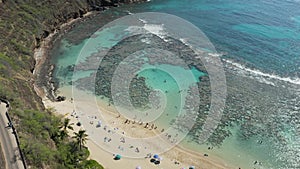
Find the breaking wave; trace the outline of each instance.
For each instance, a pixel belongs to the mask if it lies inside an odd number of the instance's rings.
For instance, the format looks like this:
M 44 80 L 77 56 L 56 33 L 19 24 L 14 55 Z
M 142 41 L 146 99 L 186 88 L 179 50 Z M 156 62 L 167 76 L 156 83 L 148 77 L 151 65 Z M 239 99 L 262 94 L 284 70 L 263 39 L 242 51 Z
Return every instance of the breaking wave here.
M 236 71 L 240 74 L 250 76 L 250 77 L 258 79 L 260 82 L 272 85 L 276 86 L 275 85 L 274 80 L 278 81 L 285 82 L 296 85 L 300 85 L 300 78 L 296 77 L 282 77 L 278 75 L 265 73 L 257 69 L 248 68 L 242 64 L 235 62 L 231 60 L 226 59 L 222 59 L 224 62 L 226 67 Z
M 275 74 L 271 74 L 263 72 L 260 70 L 252 68 L 247 67 L 244 65 L 228 59 L 222 59 L 222 60 L 225 65 L 225 67 L 235 71 L 239 74 L 242 75 L 255 79 L 262 83 L 268 84 L 274 86 L 276 86 L 276 81 L 283 82 L 295 85 L 300 85 L 300 78 L 298 77 L 283 77 L 279 75 Z M 163 24 L 149 24 L 149 22 L 145 20 L 140 18 L 139 21 L 144 25 L 142 26 L 131 26 L 126 30 L 130 32 L 146 33 L 144 32 L 153 34 L 157 36 L 166 42 L 170 41 L 167 39 L 168 35 L 168 33 L 165 29 Z M 209 56 L 216 57 L 220 57 L 224 54 L 220 53 L 209 53 Z M 178 39 L 183 43 L 189 46 L 188 39 L 182 38 Z M 147 39 L 142 41 L 142 42 L 146 43 L 150 43 L 149 39 Z
M 149 33 L 153 34 L 157 36 L 166 42 L 170 41 L 167 38 L 168 33 L 165 31 L 164 24 L 149 24 L 148 21 L 147 21 L 143 19 L 139 19 L 139 21 L 144 25 L 142 26 L 130 26 L 125 30 L 131 33 L 141 33 L 139 34 Z

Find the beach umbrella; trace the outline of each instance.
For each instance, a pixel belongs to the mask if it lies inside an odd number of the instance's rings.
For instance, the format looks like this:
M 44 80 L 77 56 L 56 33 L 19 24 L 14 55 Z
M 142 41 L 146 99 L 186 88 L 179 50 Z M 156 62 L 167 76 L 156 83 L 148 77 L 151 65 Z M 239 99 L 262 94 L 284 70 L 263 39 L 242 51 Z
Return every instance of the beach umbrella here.
M 136 169 L 142 169 L 141 166 L 137 166 Z
M 156 153 L 153 157 L 157 159 L 158 157 L 159 159 L 159 157 Z
M 97 126 L 96 125 L 97 129 L 99 127 L 101 127 L 102 123 L 99 119 Z
M 190 166 L 189 169 L 195 169 L 195 167 L 194 166 Z
M 156 160 L 152 158 L 150 161 L 152 163 L 156 161 Z
M 114 159 L 116 160 L 120 160 L 121 159 L 121 155 L 117 154 Z
M 160 161 L 155 161 L 154 163 L 155 165 L 159 165 L 160 163 Z
M 160 161 L 164 159 L 162 157 L 158 157 L 158 158 L 156 159 Z

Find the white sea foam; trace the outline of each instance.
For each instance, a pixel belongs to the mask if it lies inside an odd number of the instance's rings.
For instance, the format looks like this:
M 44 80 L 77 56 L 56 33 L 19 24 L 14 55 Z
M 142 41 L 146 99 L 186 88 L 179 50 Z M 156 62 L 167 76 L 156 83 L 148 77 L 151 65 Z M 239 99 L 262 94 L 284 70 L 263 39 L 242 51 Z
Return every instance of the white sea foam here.
M 137 33 L 141 34 L 146 33 L 150 33 L 155 35 L 159 37 L 165 41 L 166 42 L 168 42 L 168 39 L 166 38 L 168 34 L 165 30 L 164 25 L 162 24 L 148 24 L 148 21 L 147 21 L 143 19 L 138 19 L 145 25 L 141 27 L 139 26 L 130 26 L 125 30 L 133 33 Z
M 139 19 L 139 22 L 140 20 L 143 24 L 147 24 L 148 22 L 147 21 L 143 19 Z
M 243 74 L 247 73 L 254 76 L 255 77 L 261 81 L 261 82 L 269 84 L 276 85 L 269 79 L 277 80 L 290 83 L 293 84 L 300 85 L 300 78 L 285 77 L 281 77 L 281 76 L 275 74 L 271 74 L 265 73 L 259 70 L 255 69 L 248 68 L 245 66 L 239 63 L 234 62 L 230 60 L 224 59 L 223 59 L 228 65 L 229 67 L 235 69 L 233 70 L 238 70 L 239 72 Z M 262 76 L 263 78 L 263 79 L 261 78 Z
M 143 28 L 150 33 L 151 33 L 159 37 L 165 41 L 165 42 L 169 42 L 168 41 L 166 38 L 166 37 L 168 33 L 165 31 L 164 26 L 163 24 L 159 25 L 155 24 L 145 24 Z
M 143 28 L 149 32 L 158 36 L 165 36 L 166 34 L 166 32 L 164 30 L 163 25 L 149 24 L 145 24 Z
M 224 55 L 224 53 L 216 53 L 218 52 L 210 53 L 212 52 L 208 53 L 203 50 L 199 51 L 200 50 L 196 51 L 201 53 L 197 53 L 199 54 L 202 55 L 200 54 L 207 53 L 209 57 L 210 56 L 215 57 L 220 57 Z M 187 38 L 179 38 L 179 39 L 182 43 L 186 45 L 192 49 L 195 48 L 189 43 L 189 39 Z M 200 58 L 199 56 L 198 58 Z M 209 59 L 208 57 L 207 59 Z
M 272 80 L 277 80 L 297 85 L 300 85 L 300 78 L 284 77 L 274 74 L 268 74 L 256 69 L 247 68 L 247 67 L 239 63 L 234 62 L 231 60 L 223 59 L 227 64 L 228 67 L 233 69 L 234 70 L 235 70 L 241 74 L 249 76 L 249 75 L 253 77 L 250 78 L 255 78 L 261 82 L 267 84 L 275 86 L 275 84 Z M 160 25 L 156 24 L 148 24 L 147 20 L 139 19 L 144 25 L 143 27 L 135 26 L 131 26 L 126 30 L 130 32 L 141 33 L 151 33 L 159 37 L 165 41 L 168 42 L 166 38 L 168 34 L 165 30 L 163 24 Z M 224 54 L 220 53 L 209 53 L 209 56 L 216 57 L 220 57 Z M 187 45 L 189 45 L 188 43 L 188 39 L 182 38 L 178 39 L 183 43 Z
M 188 38 L 179 38 L 180 41 L 184 44 L 192 49 L 195 49 L 193 47 L 189 42 Z M 199 51 L 198 50 L 198 52 L 199 52 Z
M 130 15 L 131 15 L 135 14 L 127 10 L 126 12 Z
M 220 57 L 224 55 L 221 53 L 208 53 L 209 56 L 218 57 Z
M 179 39 L 183 44 L 188 45 L 189 45 L 188 42 L 189 41 L 185 38 L 181 38 Z
M 151 44 L 151 40 L 148 38 L 144 38 L 146 39 L 141 39 L 141 42 L 148 44 Z

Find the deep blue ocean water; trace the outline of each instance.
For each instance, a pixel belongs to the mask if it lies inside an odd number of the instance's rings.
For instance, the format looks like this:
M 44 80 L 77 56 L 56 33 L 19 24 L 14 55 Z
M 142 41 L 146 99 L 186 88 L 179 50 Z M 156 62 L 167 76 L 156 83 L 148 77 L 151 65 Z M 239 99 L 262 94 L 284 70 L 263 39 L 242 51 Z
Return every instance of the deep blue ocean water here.
M 300 1 L 294 0 L 256 0 L 252 1 L 244 0 L 158 0 L 153 0 L 147 4 L 138 5 L 141 11 L 151 11 L 169 13 L 181 17 L 194 24 L 204 32 L 215 46 L 217 51 L 225 53 L 227 58 L 231 58 L 239 61 L 251 67 L 257 68 L 262 71 L 270 73 L 275 73 L 282 76 L 300 77 L 300 17 Z
M 289 83 L 296 85 L 296 90 L 291 89 L 291 93 L 299 92 L 300 76 L 300 1 L 294 0 L 256 0 L 252 1 L 240 0 L 151 0 L 150 2 L 125 6 L 123 12 L 128 10 L 133 13 L 146 12 L 159 12 L 172 14 L 185 19 L 195 25 L 204 32 L 216 48 L 217 52 L 222 54 L 221 58 L 232 64 L 235 69 L 242 72 L 243 75 L 254 77 L 259 76 L 258 80 L 268 87 L 268 91 L 272 92 L 271 96 L 280 98 L 275 105 L 279 107 L 258 110 L 258 114 L 253 115 L 267 114 L 274 115 L 276 120 L 278 116 L 278 123 L 283 122 L 285 127 L 279 129 L 281 134 L 276 136 L 271 136 L 272 139 L 259 135 L 255 135 L 246 140 L 242 139 L 240 130 L 238 125 L 230 129 L 232 134 L 223 144 L 219 149 L 215 148 L 212 152 L 207 150 L 207 145 L 198 145 L 185 140 L 184 144 L 191 149 L 212 154 L 223 159 L 231 164 L 245 168 L 274 168 L 291 169 L 299 167 L 300 151 L 300 138 L 299 134 L 300 122 L 298 117 L 300 109 L 298 104 L 300 104 L 299 95 L 283 97 L 281 93 L 275 94 L 279 91 L 284 90 Z M 59 79 L 61 83 L 67 83 L 72 80 L 72 72 L 65 74 L 60 74 L 60 67 L 65 67 L 76 63 L 76 58 L 87 41 L 85 40 L 77 44 L 71 44 L 66 36 L 59 45 L 60 45 L 53 54 L 54 62 L 57 66 L 56 75 Z M 112 29 L 107 32 L 103 31 L 102 42 L 102 46 L 109 46 L 113 44 L 109 40 L 114 38 L 114 31 Z M 160 84 L 155 82 L 155 75 L 146 71 L 139 75 L 150 78 L 147 83 L 160 88 Z M 246 86 L 251 89 L 249 95 L 256 95 L 256 92 L 263 91 L 256 86 Z M 259 98 L 249 97 L 248 102 L 261 102 Z M 257 129 L 262 125 L 261 130 L 264 130 L 264 124 L 268 119 L 257 124 Z M 278 85 L 272 80 L 279 80 L 281 85 L 272 91 L 273 87 Z M 237 111 L 249 111 L 247 105 L 241 105 L 242 109 Z M 121 11 L 123 7 L 112 11 L 116 16 Z M 82 77 L 87 75 L 92 72 L 87 71 L 77 75 Z M 285 141 L 282 147 L 283 143 L 274 141 L 281 138 L 279 137 L 284 137 Z M 252 164 L 256 160 L 263 163 L 262 166 Z M 268 99 L 260 104 L 268 105 Z M 288 106 L 282 108 L 279 103 L 283 103 Z M 277 108 L 279 110 L 277 114 L 272 111 Z M 71 30 L 71 36 L 76 30 Z M 263 140 L 263 144 L 256 143 Z M 165 77 L 160 77 L 162 81 Z M 269 131 L 264 131 L 266 135 Z

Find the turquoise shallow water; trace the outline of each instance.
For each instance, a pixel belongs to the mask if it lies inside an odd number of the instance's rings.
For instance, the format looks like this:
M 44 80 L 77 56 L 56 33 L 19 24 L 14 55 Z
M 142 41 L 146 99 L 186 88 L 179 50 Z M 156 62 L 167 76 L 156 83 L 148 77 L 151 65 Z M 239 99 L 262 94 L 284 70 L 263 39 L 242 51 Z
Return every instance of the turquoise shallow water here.
M 198 151 L 202 153 L 206 153 L 210 155 L 213 155 L 222 159 L 230 164 L 243 168 L 277 168 L 275 160 L 273 160 L 271 155 L 269 154 L 272 149 L 272 144 L 259 144 L 258 141 L 262 139 L 253 137 L 251 140 L 241 140 L 239 134 L 239 127 L 234 127 L 229 129 L 232 131 L 232 136 L 225 139 L 221 147 L 214 147 L 207 145 L 200 145 L 188 141 L 188 138 L 181 143 L 184 147 Z M 257 161 L 263 162 L 263 166 L 253 164 Z M 264 142 L 268 142 L 265 139 Z M 210 147 L 210 149 L 207 148 Z
M 167 0 L 162 1 L 154 0 L 146 5 L 139 5 L 142 11 L 154 11 L 170 13 L 183 18 L 191 22 L 201 29 L 210 39 L 214 44 L 218 51 L 228 53 L 227 57 L 236 59 L 256 68 L 269 72 L 273 72 L 285 76 L 299 76 L 299 72 L 300 60 L 299 55 L 300 51 L 299 46 L 300 42 L 299 35 L 299 1 L 275 0 L 257 0 L 253 1 L 239 0 L 222 0 L 224 1 L 214 0 L 210 1 L 196 0 L 187 1 Z M 288 45 L 281 45 L 283 43 Z
M 123 8 L 132 12 L 156 11 L 170 13 L 188 20 L 202 30 L 212 41 L 218 51 L 225 54 L 222 58 L 231 59 L 240 64 L 259 71 L 284 77 L 299 78 L 300 66 L 300 36 L 299 2 L 295 1 L 260 0 L 248 1 L 226 0 L 222 1 L 216 0 L 209 1 L 195 0 L 188 1 L 166 0 L 160 1 L 154 0 L 149 3 L 129 6 Z M 272 91 L 274 86 L 267 86 L 273 97 L 278 97 L 275 107 L 278 111 L 276 115 L 272 98 L 263 101 L 258 93 L 263 93 L 264 89 L 262 86 L 251 86 L 251 93 L 247 93 L 248 97 L 244 103 L 232 103 L 240 106 L 238 110 L 229 108 L 231 112 L 236 111 L 242 113 L 252 108 L 258 113 L 252 116 L 260 116 L 267 114 L 252 130 L 249 126 L 249 131 L 254 133 L 246 140 L 240 127 L 228 127 L 232 135 L 224 140 L 221 146 L 208 150 L 211 145 L 199 145 L 187 138 L 183 141 L 182 145 L 188 148 L 219 157 L 230 163 L 243 168 L 282 168 L 291 169 L 299 167 L 299 137 L 297 127 L 299 125 L 298 114 L 299 95 L 293 90 L 287 89 L 296 95 L 290 96 L 277 92 L 285 89 L 289 84 L 282 82 L 285 88 L 276 88 Z M 178 93 L 178 82 L 164 71 L 154 71 L 150 68 L 140 72 L 139 76 L 145 77 L 147 85 L 154 89 L 161 90 L 165 95 L 168 102 L 163 114 L 158 120 L 160 124 L 169 123 L 172 115 L 176 116 L 177 108 L 182 102 Z M 66 37 L 53 52 L 53 63 L 57 64 L 56 75 L 62 85 L 69 82 L 89 75 L 93 71 L 83 71 L 72 77 L 72 69 L 66 70 L 77 62 L 77 57 L 88 39 L 83 40 L 74 46 Z M 97 50 L 97 45 L 106 48 L 114 45 L 120 35 L 116 34 L 123 26 L 119 25 L 113 29 L 108 29 L 101 32 L 98 37 L 99 43 L 94 46 L 89 46 L 89 50 L 84 51 L 84 55 L 88 56 Z M 191 81 L 183 81 L 183 85 L 187 86 L 197 81 L 199 76 L 205 75 L 192 67 L 191 71 L 196 78 Z M 273 127 L 281 134 L 268 136 L 273 123 L 284 124 Z M 172 71 L 182 75 L 185 70 L 181 67 L 171 67 Z M 244 120 L 236 119 L 234 126 L 248 123 Z M 117 15 L 123 11 L 122 7 L 112 13 Z M 229 93 L 229 97 L 242 97 L 241 95 Z M 266 105 L 270 104 L 268 109 L 261 108 L 260 104 Z M 268 120 L 274 116 L 276 120 L 270 124 Z M 253 163 L 257 161 L 262 162 L 262 166 Z M 284 107 L 278 106 L 282 103 L 288 106 Z M 229 82 L 229 86 L 236 84 Z M 237 78 L 239 74 L 232 75 Z M 80 60 L 85 61 L 85 57 Z M 84 29 L 80 31 L 89 31 Z
M 195 83 L 201 81 L 198 79 L 202 76 L 205 76 L 205 74 L 193 67 L 189 70 L 182 68 L 182 67 L 164 64 L 160 65 L 154 65 L 156 66 L 148 65 L 144 66 L 142 71 L 138 73 L 138 77 L 144 77 L 147 85 L 152 89 L 161 91 L 162 94 L 165 95 L 165 101 L 166 99 L 165 107 L 161 115 L 155 122 L 160 128 L 165 128 L 169 127 L 173 119 L 176 119 L 181 110 L 180 109 L 184 104 L 185 98 L 187 94 L 186 92 L 191 85 L 195 85 Z M 192 79 L 187 79 L 183 82 L 182 80 L 184 76 L 188 77 L 190 73 L 195 77 Z M 174 78 L 174 74 L 181 75 L 176 79 Z M 173 74 L 169 74 L 170 71 Z M 181 81 L 176 81 L 179 79 Z

